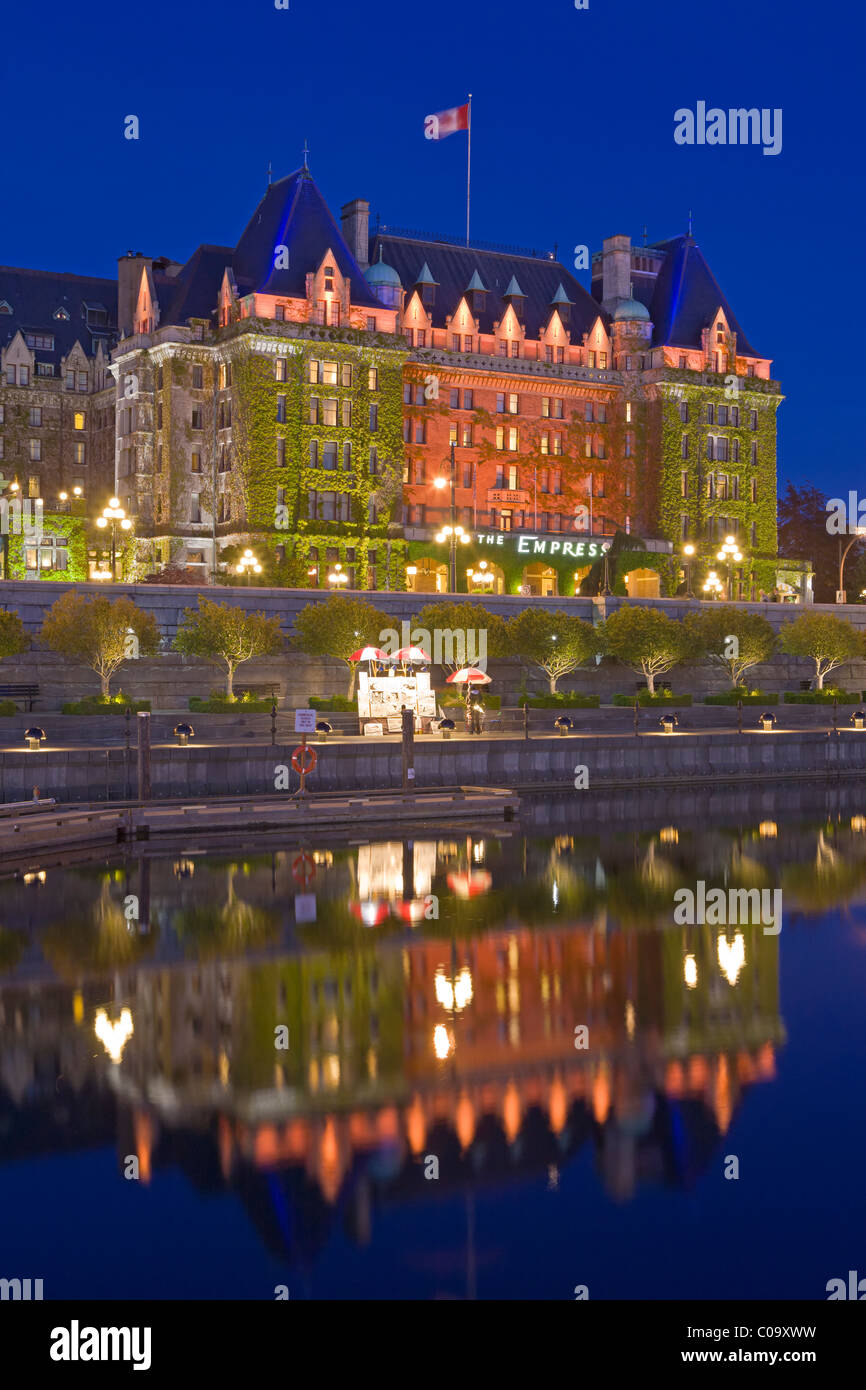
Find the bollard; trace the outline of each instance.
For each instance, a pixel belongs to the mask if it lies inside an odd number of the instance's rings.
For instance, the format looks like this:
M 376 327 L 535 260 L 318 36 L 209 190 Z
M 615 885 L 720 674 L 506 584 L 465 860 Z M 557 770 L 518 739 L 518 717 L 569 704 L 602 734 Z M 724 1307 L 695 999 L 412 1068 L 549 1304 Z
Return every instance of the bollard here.
M 742 701 L 739 697 L 737 702 L 738 720 L 738 733 L 741 735 L 743 731 L 742 726 Z
M 276 700 L 273 700 L 270 713 L 271 717 L 271 745 L 276 746 L 276 725 L 277 707 Z
M 402 725 L 402 788 L 404 793 L 414 786 L 415 771 L 414 766 L 414 713 L 411 709 L 403 708 L 401 713 Z
M 138 800 L 147 801 L 151 796 L 151 756 L 150 733 L 150 712 L 139 711 L 137 714 L 138 728 L 137 770 L 138 778 Z
M 38 786 L 34 786 L 32 790 L 32 799 L 35 803 L 39 801 L 39 792 L 40 790 Z
M 128 801 L 130 798 L 130 762 L 131 758 L 130 751 L 131 729 L 131 708 L 128 704 L 125 710 L 125 741 L 124 764 L 124 799 Z
M 524 740 L 528 740 L 529 736 L 529 709 L 528 704 L 524 703 L 523 708 L 524 736 Z
M 639 701 L 637 696 L 635 696 L 634 705 L 634 732 L 635 736 L 639 736 Z
M 836 736 L 839 737 L 837 718 L 837 698 L 834 694 L 833 701 L 833 731 Z

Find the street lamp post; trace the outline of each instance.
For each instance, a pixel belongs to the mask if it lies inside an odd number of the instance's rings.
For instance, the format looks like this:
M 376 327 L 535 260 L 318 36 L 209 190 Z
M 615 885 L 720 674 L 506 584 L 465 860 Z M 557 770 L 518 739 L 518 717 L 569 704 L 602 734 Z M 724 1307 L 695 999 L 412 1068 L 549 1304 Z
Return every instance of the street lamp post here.
M 686 597 L 689 599 L 694 598 L 691 579 L 692 573 L 692 558 L 695 554 L 695 547 L 693 543 L 688 543 L 683 546 L 683 553 L 685 557 L 686 587 Z
M 711 570 L 708 575 L 702 587 L 704 593 L 708 599 L 717 599 L 723 591 L 724 587 L 714 570 Z
M 855 542 L 866 535 L 866 527 L 857 527 L 843 552 L 841 538 L 838 543 L 839 553 L 839 580 L 836 600 L 836 604 L 845 604 L 847 600 L 846 592 L 844 588 L 844 565 L 848 554 Z
M 116 582 L 117 576 L 116 572 L 117 530 L 119 524 L 122 531 L 127 532 L 132 528 L 132 521 L 127 517 L 124 509 L 121 505 L 118 498 L 112 497 L 100 516 L 96 518 L 96 525 L 101 529 L 111 528 L 111 579 Z
M 450 525 L 442 528 L 441 534 L 435 538 L 440 543 L 447 536 L 450 543 L 450 592 L 457 592 L 457 564 L 456 557 L 458 538 L 468 541 L 468 537 L 456 523 L 456 470 L 455 441 L 452 440 L 450 446 L 450 463 L 449 478 L 441 477 L 434 478 L 434 486 L 441 491 L 450 484 Z
M 728 535 L 725 540 L 717 555 L 717 559 L 726 566 L 727 574 L 727 595 L 730 602 L 732 598 L 732 565 L 741 562 L 743 557 L 737 546 L 736 538 L 732 535 Z

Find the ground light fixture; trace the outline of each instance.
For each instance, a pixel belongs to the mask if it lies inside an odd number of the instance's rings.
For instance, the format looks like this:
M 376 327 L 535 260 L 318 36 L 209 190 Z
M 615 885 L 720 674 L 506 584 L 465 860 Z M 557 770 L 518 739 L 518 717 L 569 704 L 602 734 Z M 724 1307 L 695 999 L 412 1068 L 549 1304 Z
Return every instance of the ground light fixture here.
M 855 729 L 861 730 L 866 729 L 866 711 L 859 709 L 850 715 L 851 722 Z
M 762 731 L 767 732 L 771 732 L 776 722 L 776 716 L 770 712 L 766 711 L 759 716 L 759 726 Z
M 573 722 L 570 717 L 561 714 L 554 722 L 554 727 L 558 729 L 560 736 L 567 736 L 573 727 Z
M 445 718 L 440 721 L 439 729 L 443 739 L 450 739 L 452 733 L 456 727 L 455 721 L 449 718 Z
M 707 597 L 711 599 L 719 597 L 723 591 L 724 587 L 715 570 L 711 570 L 708 575 L 701 589 Z
M 237 573 L 241 576 L 248 576 L 252 574 L 258 575 L 262 573 L 262 567 L 260 563 L 252 550 L 247 547 L 238 563 L 237 568 Z
M 334 731 L 331 723 L 326 720 L 321 720 L 316 723 L 316 731 L 319 736 L 320 742 L 325 742 L 330 734 Z
M 173 732 L 178 742 L 178 746 L 187 746 L 191 738 L 194 737 L 194 728 L 189 722 L 180 722 L 174 726 Z
M 30 751 L 39 751 L 40 743 L 46 739 L 45 731 L 40 726 L 32 726 L 25 731 L 24 738 Z
M 494 575 L 486 560 L 481 560 L 477 569 L 471 568 L 467 569 L 467 577 L 472 584 L 480 586 L 485 586 L 494 583 Z
M 678 718 L 676 714 L 672 713 L 665 713 L 660 718 L 659 723 L 664 733 L 669 734 L 673 733 L 678 724 Z

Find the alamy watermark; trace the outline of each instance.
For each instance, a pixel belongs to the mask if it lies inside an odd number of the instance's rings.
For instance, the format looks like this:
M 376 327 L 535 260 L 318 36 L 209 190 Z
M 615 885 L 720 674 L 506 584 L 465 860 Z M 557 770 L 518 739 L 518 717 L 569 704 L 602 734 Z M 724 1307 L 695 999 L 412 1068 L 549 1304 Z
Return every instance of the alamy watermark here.
M 379 635 L 379 646 L 390 656 L 395 655 L 398 650 L 412 646 L 420 647 L 431 659 L 433 664 L 448 666 L 474 666 L 485 673 L 487 662 L 487 629 L 434 629 L 432 633 L 427 629 L 413 628 L 407 620 L 402 620 L 400 633 L 395 629 L 383 629 Z
M 674 922 L 678 925 L 708 925 L 717 926 L 740 925 L 763 925 L 764 935 L 779 935 L 782 922 L 782 890 L 758 889 L 712 888 L 708 890 L 705 881 L 698 880 L 695 891 L 689 888 L 679 888 L 674 893 Z
M 680 145 L 763 145 L 763 155 L 778 155 L 782 148 L 782 109 L 756 108 L 708 108 L 706 101 L 698 101 L 694 112 L 689 108 L 678 108 L 674 114 L 674 141 Z
M 0 534 L 22 536 L 27 540 L 39 541 L 43 534 L 43 498 L 32 499 L 15 497 L 10 499 L 0 496 Z

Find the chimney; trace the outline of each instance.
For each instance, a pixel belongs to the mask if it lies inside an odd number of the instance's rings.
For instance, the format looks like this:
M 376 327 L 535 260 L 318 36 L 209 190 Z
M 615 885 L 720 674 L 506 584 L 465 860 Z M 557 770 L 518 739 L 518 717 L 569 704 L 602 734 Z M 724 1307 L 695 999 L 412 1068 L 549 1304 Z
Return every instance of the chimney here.
M 129 251 L 118 259 L 118 328 L 121 339 L 132 334 L 134 312 L 141 280 L 142 271 L 145 266 L 152 267 L 153 258 L 143 256 L 140 252 Z
M 369 220 L 370 206 L 368 200 L 356 199 L 343 206 L 341 213 L 342 230 L 344 239 L 362 270 L 366 270 L 369 265 Z
M 629 298 L 631 294 L 631 248 L 630 237 L 626 235 L 618 235 L 603 240 L 603 280 L 602 307 L 608 310 L 613 309 L 617 301 Z

